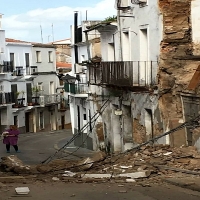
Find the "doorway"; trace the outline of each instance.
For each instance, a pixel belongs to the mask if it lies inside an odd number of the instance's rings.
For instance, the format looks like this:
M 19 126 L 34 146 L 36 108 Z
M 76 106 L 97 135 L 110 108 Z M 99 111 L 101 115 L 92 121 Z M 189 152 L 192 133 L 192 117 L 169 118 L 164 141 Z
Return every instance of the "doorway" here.
M 30 132 L 30 126 L 29 122 L 31 121 L 30 118 L 30 114 L 31 113 L 27 112 L 25 114 L 25 123 L 26 129 L 26 133 Z
M 147 141 L 153 138 L 154 137 L 153 122 L 153 114 L 151 109 L 145 109 L 145 119 L 146 135 L 146 139 Z
M 61 125 L 62 129 L 65 129 L 65 116 L 61 116 Z

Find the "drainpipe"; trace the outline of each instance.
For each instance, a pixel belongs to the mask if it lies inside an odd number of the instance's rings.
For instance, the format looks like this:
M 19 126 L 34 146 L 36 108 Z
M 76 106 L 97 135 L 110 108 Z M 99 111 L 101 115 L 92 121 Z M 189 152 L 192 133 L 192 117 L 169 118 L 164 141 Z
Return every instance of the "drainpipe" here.
M 115 49 L 115 37 L 113 33 L 113 40 L 114 52 L 113 51 L 114 55 L 114 61 L 116 61 L 116 57 L 115 52 L 116 54 Z
M 123 61 L 122 47 L 122 38 L 121 25 L 120 12 L 119 8 L 118 10 L 117 13 L 119 28 L 119 34 L 120 48 L 119 47 L 120 51 L 120 61 Z
M 78 63 L 78 49 L 77 45 L 78 39 L 78 34 L 77 36 L 78 32 L 78 11 L 75 11 L 74 16 L 74 51 L 75 59 L 75 63 Z

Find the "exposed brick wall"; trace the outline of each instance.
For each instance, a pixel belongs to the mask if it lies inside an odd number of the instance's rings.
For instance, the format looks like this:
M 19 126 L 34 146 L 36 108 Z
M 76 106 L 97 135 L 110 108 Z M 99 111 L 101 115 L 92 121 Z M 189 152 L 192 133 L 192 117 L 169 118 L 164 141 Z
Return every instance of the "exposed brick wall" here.
M 163 39 L 161 43 L 159 69 L 158 75 L 160 96 L 159 101 L 159 106 L 161 113 L 162 120 L 164 125 L 164 129 L 170 128 L 170 122 L 179 119 L 183 119 L 183 111 L 181 99 L 181 93 L 185 92 L 188 93 L 192 93 L 187 88 L 192 77 L 200 62 L 189 59 L 184 59 L 184 58 L 193 56 L 192 32 L 191 21 L 191 0 L 159 0 L 160 9 L 163 15 Z M 175 137 L 172 141 L 176 141 Z

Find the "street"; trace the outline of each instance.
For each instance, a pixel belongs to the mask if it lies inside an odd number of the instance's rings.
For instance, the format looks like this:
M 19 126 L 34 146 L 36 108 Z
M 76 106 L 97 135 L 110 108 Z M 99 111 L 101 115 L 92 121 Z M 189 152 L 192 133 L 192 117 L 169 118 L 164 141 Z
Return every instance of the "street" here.
M 106 199 L 113 200 L 129 199 L 144 200 L 173 200 L 177 199 L 188 200 L 198 200 L 200 196 L 199 192 L 172 185 L 165 182 L 153 183 L 148 184 L 139 182 L 133 183 L 118 182 L 114 180 L 106 181 L 107 180 L 89 182 L 87 183 L 83 181 L 82 182 L 70 181 L 71 182 L 59 180 L 54 181 L 51 176 L 45 175 L 42 177 L 27 176 L 25 181 L 19 182 L 18 181 L 10 183 L 0 183 L 0 200 L 4 200 L 16 198 L 20 199 L 20 196 L 16 196 L 15 189 L 17 187 L 29 187 L 30 191 L 29 195 L 23 197 L 24 200 L 52 200 L 56 199 L 63 200 L 71 198 L 75 200 L 91 200 L 89 199 L 98 200 Z M 38 164 L 55 154 L 55 152 L 69 141 L 72 136 L 71 130 L 64 130 L 60 131 L 39 133 L 24 134 L 20 135 L 19 142 L 20 153 L 15 153 L 13 148 L 10 154 L 6 153 L 5 145 L 1 144 L 0 149 L 1 157 L 11 155 L 16 155 L 26 164 L 34 165 Z M 52 159 L 63 158 L 78 160 L 84 157 L 92 156 L 93 152 L 89 150 L 75 147 L 72 142 L 68 147 L 56 154 L 56 156 Z M 76 151 L 76 152 L 69 156 L 70 153 Z
M 55 182 L 49 181 L 45 183 L 43 182 L 37 182 L 33 184 L 12 184 L 8 185 L 3 189 L 1 193 L 0 200 L 14 199 L 33 200 L 52 200 L 56 199 L 63 200 L 69 199 L 80 200 L 100 200 L 104 199 L 115 200 L 120 200 L 124 199 L 131 200 L 135 199 L 136 200 L 179 200 L 177 199 L 186 200 L 199 200 L 200 196 L 200 193 L 170 185 L 165 184 L 161 185 L 154 185 L 150 187 L 135 186 L 130 184 L 110 183 L 101 183 L 97 184 L 93 183 L 91 184 L 87 183 L 71 183 Z M 17 197 L 15 193 L 15 187 L 25 187 L 25 186 L 29 187 L 31 193 L 27 196 Z
M 0 141 L 1 142 L 0 149 L 0 157 L 2 157 L 10 155 L 17 155 L 17 157 L 23 161 L 23 163 L 28 165 L 33 164 L 33 165 L 41 163 L 49 157 L 55 154 L 56 151 L 64 145 L 71 139 L 72 135 L 72 134 L 71 130 L 59 130 L 61 131 L 49 132 L 31 133 L 25 134 L 21 134 L 19 137 L 19 142 L 18 142 L 20 153 L 15 152 L 13 147 L 11 147 L 11 153 L 6 153 L 5 145 L 4 145 L 2 141 Z M 71 154 L 69 157 L 69 153 L 74 151 L 77 149 L 72 142 L 66 149 L 65 147 L 65 152 L 61 151 L 58 153 L 56 155 L 53 159 L 58 158 L 62 158 L 66 156 L 67 156 L 67 159 L 79 159 L 83 157 L 88 156 L 93 152 L 86 149 L 84 149 L 80 148 L 73 156 Z

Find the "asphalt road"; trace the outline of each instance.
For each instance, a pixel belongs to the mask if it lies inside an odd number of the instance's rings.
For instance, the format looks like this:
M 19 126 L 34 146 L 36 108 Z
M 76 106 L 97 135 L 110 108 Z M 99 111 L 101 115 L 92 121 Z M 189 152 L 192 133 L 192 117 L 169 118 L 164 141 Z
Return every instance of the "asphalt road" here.
M 163 185 L 152 185 L 151 187 L 147 187 L 137 186 L 129 184 L 107 183 L 101 183 L 97 184 L 93 183 L 92 184 L 76 183 L 51 182 L 50 182 L 37 182 L 34 184 L 16 184 L 8 185 L 0 190 L 0 200 L 16 199 L 31 200 L 56 200 L 54 199 L 62 200 L 70 199 L 79 200 L 100 200 L 104 199 L 111 200 L 180 200 L 200 200 L 200 193 L 170 185 L 165 184 Z M 15 187 L 19 187 L 19 186 L 23 187 L 27 186 L 30 190 L 30 196 L 16 197 L 15 191 Z
M 25 164 L 38 164 L 45 160 L 49 157 L 55 154 L 55 152 L 69 141 L 72 136 L 72 132 L 69 130 L 62 130 L 62 131 L 35 133 L 22 134 L 19 136 L 19 140 L 18 144 L 20 152 L 21 153 L 16 153 L 13 148 L 12 146 L 11 149 L 11 153 L 6 153 L 5 145 L 0 140 L 0 157 L 2 157 L 10 155 L 17 155 L 19 159 L 21 159 L 24 163 Z M 65 158 L 67 155 L 67 159 L 78 159 L 86 156 L 88 155 L 86 154 L 91 152 L 88 150 L 82 149 L 80 148 L 77 152 L 76 150 L 77 146 L 76 148 L 73 143 L 64 149 L 66 151 L 59 151 L 54 158 Z M 69 156 L 69 153 L 75 151 L 76 152 L 73 156 Z

